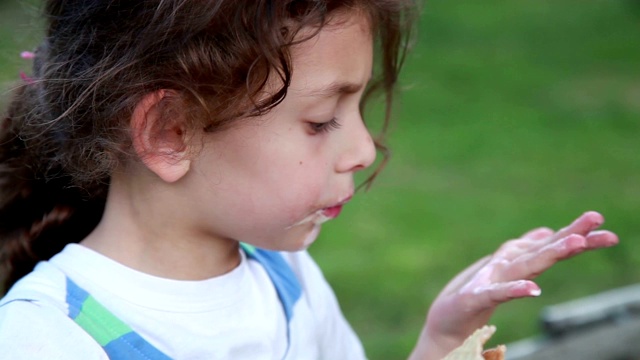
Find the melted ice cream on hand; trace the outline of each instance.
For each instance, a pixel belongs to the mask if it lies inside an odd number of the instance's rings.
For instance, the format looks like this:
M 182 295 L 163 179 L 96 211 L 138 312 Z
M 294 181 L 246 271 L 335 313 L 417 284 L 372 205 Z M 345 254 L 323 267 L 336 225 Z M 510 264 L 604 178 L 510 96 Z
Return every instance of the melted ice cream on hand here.
M 485 326 L 475 331 L 470 337 L 469 336 L 461 346 L 455 349 L 442 360 L 504 360 L 504 354 L 507 348 L 503 345 L 500 345 L 494 348 L 483 351 L 483 347 L 487 340 L 492 336 L 496 329 L 495 326 Z

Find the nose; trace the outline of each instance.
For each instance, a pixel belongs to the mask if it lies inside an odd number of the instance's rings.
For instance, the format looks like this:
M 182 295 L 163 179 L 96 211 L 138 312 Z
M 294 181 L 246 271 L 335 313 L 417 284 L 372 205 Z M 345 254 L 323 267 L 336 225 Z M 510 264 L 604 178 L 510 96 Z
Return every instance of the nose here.
M 353 121 L 348 129 L 343 128 L 345 137 L 342 140 L 342 151 L 336 165 L 336 171 L 340 173 L 349 172 L 355 172 L 367 168 L 375 161 L 376 155 L 376 148 L 373 140 L 360 115 L 357 116 L 357 121 Z

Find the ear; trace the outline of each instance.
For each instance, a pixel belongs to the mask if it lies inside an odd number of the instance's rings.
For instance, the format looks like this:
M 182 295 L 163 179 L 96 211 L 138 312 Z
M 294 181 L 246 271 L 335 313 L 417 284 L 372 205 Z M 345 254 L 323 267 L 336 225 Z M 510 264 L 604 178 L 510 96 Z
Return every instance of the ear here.
M 130 123 L 132 134 L 132 141 L 134 150 L 146 167 L 167 183 L 172 183 L 178 181 L 189 171 L 191 161 L 188 157 L 188 147 L 185 141 L 185 132 L 183 120 L 180 114 L 174 111 L 165 112 L 166 106 L 173 94 L 165 90 L 161 90 L 146 95 L 136 106 L 132 114 Z

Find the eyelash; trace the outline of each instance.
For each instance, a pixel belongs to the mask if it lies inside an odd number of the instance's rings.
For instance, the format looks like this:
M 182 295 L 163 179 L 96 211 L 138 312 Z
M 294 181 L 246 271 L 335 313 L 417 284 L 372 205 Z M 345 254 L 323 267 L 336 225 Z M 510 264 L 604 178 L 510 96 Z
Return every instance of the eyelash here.
M 330 120 L 326 122 L 317 123 L 311 122 L 309 124 L 313 132 L 317 134 L 320 133 L 325 133 L 334 130 L 338 129 L 342 126 L 341 125 L 335 117 Z

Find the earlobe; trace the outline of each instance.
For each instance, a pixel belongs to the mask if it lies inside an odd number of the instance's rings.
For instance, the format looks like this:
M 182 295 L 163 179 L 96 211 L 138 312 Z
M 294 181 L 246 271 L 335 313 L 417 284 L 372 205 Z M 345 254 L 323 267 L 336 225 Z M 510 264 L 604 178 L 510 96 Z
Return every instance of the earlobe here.
M 153 172 L 157 175 L 164 181 L 168 183 L 176 182 L 186 175 L 190 168 L 190 161 L 187 159 L 182 159 L 171 162 L 169 162 L 157 156 L 142 158 L 143 163 Z
M 133 148 L 140 159 L 148 169 L 154 173 L 165 182 L 172 183 L 177 181 L 187 174 L 190 168 L 191 162 L 188 156 L 188 147 L 186 143 L 183 119 L 179 116 L 168 118 L 164 110 L 171 97 L 175 95 L 164 89 L 147 95 L 135 106 L 130 122 Z M 176 114 L 175 110 L 170 112 L 170 114 Z

